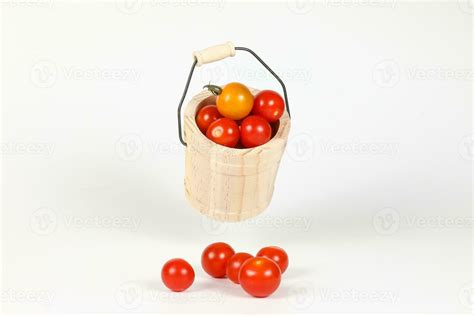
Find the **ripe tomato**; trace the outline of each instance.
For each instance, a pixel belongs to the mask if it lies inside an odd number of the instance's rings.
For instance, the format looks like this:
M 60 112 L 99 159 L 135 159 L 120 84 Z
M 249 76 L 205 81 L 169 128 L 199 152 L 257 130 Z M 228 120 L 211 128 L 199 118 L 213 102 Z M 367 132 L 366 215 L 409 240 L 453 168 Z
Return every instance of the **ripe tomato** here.
M 244 85 L 240 83 L 235 82 L 227 84 L 224 88 L 213 85 L 209 85 L 205 86 L 217 96 L 216 104 L 219 111 L 223 116 L 234 120 L 238 120 L 243 118 L 247 116 L 251 111 L 253 106 L 254 100 L 253 96 L 249 89 Z
M 162 269 L 161 273 L 161 277 L 164 284 L 171 290 L 176 292 L 180 292 L 185 290 L 191 286 L 194 280 L 195 276 L 194 271 L 192 267 L 189 263 L 182 259 L 176 258 L 177 259 L 172 259 L 166 262 Z
M 288 256 L 284 249 L 274 246 L 268 246 L 270 247 L 265 247 L 260 250 L 257 254 L 257 257 L 265 257 L 272 260 L 278 265 L 280 269 L 282 274 L 285 272 L 288 266 L 289 262 Z
M 201 132 L 205 134 L 210 124 L 216 120 L 222 117 L 217 108 L 215 105 L 209 105 L 205 106 L 199 110 L 196 116 L 196 122 L 198 127 L 201 131 Z
M 248 259 L 253 257 L 252 255 L 247 253 L 241 252 L 237 253 L 235 253 L 229 260 L 227 264 L 227 267 L 226 272 L 229 279 L 233 282 L 237 284 L 239 284 L 239 282 L 238 278 L 240 269 L 243 263 Z
M 201 257 L 201 263 L 203 268 L 207 273 L 213 277 L 218 278 L 222 278 L 226 276 L 226 269 L 228 260 L 233 256 L 235 252 L 231 246 L 225 243 L 221 242 L 217 242 L 209 245 L 204 250 Z
M 246 118 L 242 121 L 241 128 L 241 142 L 244 147 L 249 148 L 258 146 L 266 143 L 271 139 L 272 131 L 270 124 L 266 120 L 259 116 L 251 115 Z
M 220 118 L 210 124 L 207 130 L 206 135 L 208 138 L 216 143 L 224 146 L 233 148 L 236 147 L 240 137 L 239 127 L 236 122 L 228 118 Z
M 240 270 L 239 275 L 239 280 L 242 287 L 248 294 L 257 297 L 265 297 L 271 295 L 279 286 L 281 279 L 281 274 L 280 269 L 274 261 L 264 257 L 255 257 L 245 261 Z
M 284 112 L 284 103 L 283 99 L 277 92 L 270 90 L 264 90 L 256 94 L 253 107 L 252 114 L 258 115 L 264 118 L 269 122 L 274 122 L 278 120 L 282 116 Z

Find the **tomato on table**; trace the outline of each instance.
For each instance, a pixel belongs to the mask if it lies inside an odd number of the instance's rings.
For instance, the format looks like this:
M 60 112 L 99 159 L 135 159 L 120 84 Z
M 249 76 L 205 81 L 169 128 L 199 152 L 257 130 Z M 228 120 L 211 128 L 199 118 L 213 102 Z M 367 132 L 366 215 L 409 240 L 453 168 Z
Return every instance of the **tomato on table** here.
M 184 260 L 179 258 L 175 258 L 170 260 L 165 263 L 163 267 L 161 272 L 161 276 L 162 280 L 166 287 L 175 292 L 180 292 L 185 290 L 191 286 L 194 281 L 195 275 L 194 271 L 192 267 L 188 262 Z
M 222 116 L 235 120 L 239 120 L 247 116 L 251 112 L 254 102 L 253 96 L 249 89 L 243 84 L 237 82 L 233 82 L 224 86 L 224 88 L 214 85 L 206 85 L 205 87 L 209 89 L 214 95 L 217 95 L 216 104 L 218 110 Z
M 263 118 L 255 115 L 251 115 L 244 119 L 240 127 L 240 132 L 241 142 L 244 147 L 249 148 L 255 147 L 264 144 L 270 140 L 272 135 L 272 130 L 270 124 Z
M 216 105 L 209 105 L 205 106 L 199 110 L 196 116 L 196 122 L 198 127 L 201 131 L 201 132 L 205 134 L 210 124 L 218 119 L 222 117 L 217 108 Z
M 208 245 L 204 250 L 201 257 L 201 262 L 202 266 L 206 273 L 210 275 L 215 278 L 222 278 L 226 276 L 226 271 L 228 260 L 236 253 L 231 246 L 223 242 L 218 242 Z
M 257 297 L 267 297 L 276 291 L 281 281 L 281 271 L 277 264 L 273 261 L 264 257 L 254 257 L 256 258 L 251 258 L 245 261 L 240 270 L 239 275 L 239 280 L 242 287 L 248 294 Z
M 263 248 L 258 252 L 256 256 L 259 257 L 265 257 L 272 260 L 273 261 L 278 265 L 280 269 L 282 274 L 285 272 L 288 266 L 289 262 L 288 256 L 284 249 L 281 248 L 276 246 L 269 246 Z
M 240 268 L 245 261 L 253 257 L 251 254 L 243 252 L 238 252 L 240 253 L 235 253 L 229 260 L 227 264 L 227 266 L 226 273 L 228 278 L 233 282 L 237 284 L 239 284 L 239 280 L 238 280 Z
M 240 135 L 239 127 L 236 122 L 231 119 L 227 118 L 220 118 L 210 124 L 207 130 L 206 135 L 208 138 L 218 144 L 228 147 L 233 148 L 237 145 L 239 141 Z
M 277 92 L 270 90 L 263 90 L 258 93 L 255 97 L 252 114 L 258 115 L 262 117 L 271 123 L 278 121 L 283 114 L 284 110 L 285 104 L 282 97 Z

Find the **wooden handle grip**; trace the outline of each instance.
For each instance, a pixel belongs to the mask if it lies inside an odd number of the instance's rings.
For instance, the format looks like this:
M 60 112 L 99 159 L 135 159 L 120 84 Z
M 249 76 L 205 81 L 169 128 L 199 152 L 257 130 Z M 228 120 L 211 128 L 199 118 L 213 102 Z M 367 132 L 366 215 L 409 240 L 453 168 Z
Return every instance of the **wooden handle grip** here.
M 197 66 L 201 66 L 201 65 L 221 60 L 227 57 L 231 57 L 235 56 L 235 46 L 230 42 L 226 42 L 228 43 L 213 46 L 202 50 L 193 52 L 193 57 L 195 57 L 197 61 Z

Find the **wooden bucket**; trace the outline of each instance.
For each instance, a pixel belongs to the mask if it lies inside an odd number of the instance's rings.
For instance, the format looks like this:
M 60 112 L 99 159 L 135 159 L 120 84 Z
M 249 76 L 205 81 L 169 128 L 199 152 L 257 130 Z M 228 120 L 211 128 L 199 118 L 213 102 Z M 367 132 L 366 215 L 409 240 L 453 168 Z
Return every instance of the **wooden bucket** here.
M 185 195 L 192 206 L 203 214 L 213 219 L 221 221 L 240 221 L 256 216 L 266 209 L 270 202 L 273 194 L 275 181 L 280 161 L 286 146 L 291 123 L 285 87 L 283 83 L 269 67 L 253 52 L 246 48 L 235 47 L 230 43 L 209 48 L 203 51 L 194 53 L 195 59 L 178 111 L 179 131 L 180 140 L 186 147 L 185 156 Z M 189 102 L 184 113 L 184 140 L 181 131 L 181 109 L 193 71 L 195 66 L 235 55 L 235 49 L 249 51 L 273 74 L 282 85 L 284 93 L 287 110 L 280 119 L 276 133 L 270 141 L 263 145 L 254 148 L 242 149 L 229 148 L 217 144 L 208 139 L 198 128 L 195 119 L 197 113 L 200 108 L 209 104 L 215 104 L 216 97 L 209 91 L 203 91 L 192 98 Z M 259 92 L 255 89 L 251 89 L 253 95 Z M 214 58 L 207 58 L 204 56 L 214 56 Z

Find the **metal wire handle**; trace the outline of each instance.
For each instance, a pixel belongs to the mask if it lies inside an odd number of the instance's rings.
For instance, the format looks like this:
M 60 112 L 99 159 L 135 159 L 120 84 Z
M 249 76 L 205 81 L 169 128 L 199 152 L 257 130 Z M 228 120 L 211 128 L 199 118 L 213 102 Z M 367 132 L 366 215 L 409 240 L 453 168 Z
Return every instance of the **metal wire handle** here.
M 244 47 L 235 47 L 235 50 L 247 51 L 255 57 L 271 74 L 275 77 L 282 87 L 284 96 L 286 110 L 291 119 L 290 110 L 288 100 L 286 88 L 283 82 L 273 70 L 253 51 L 251 49 Z M 188 144 L 184 141 L 182 134 L 181 113 L 181 109 L 188 90 L 193 73 L 197 63 L 197 59 L 195 59 L 192 65 L 185 87 L 182 97 L 179 104 L 177 113 L 179 134 L 179 138 L 181 143 L 185 146 Z

